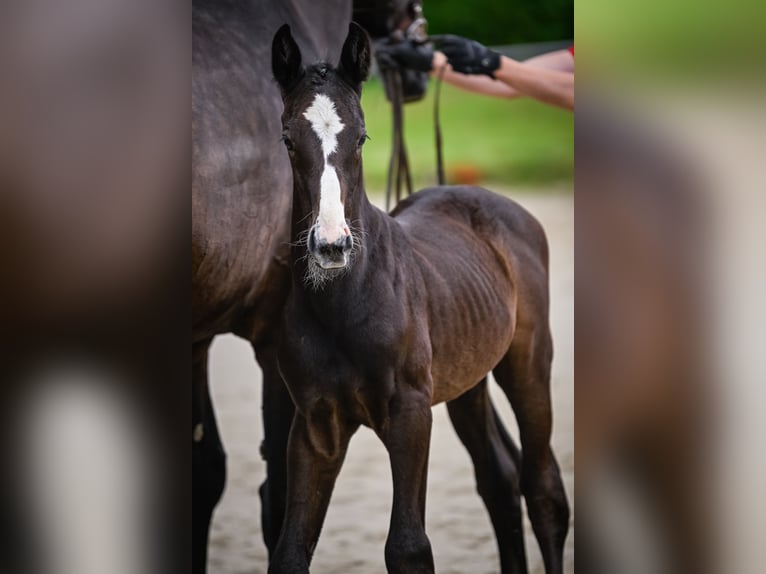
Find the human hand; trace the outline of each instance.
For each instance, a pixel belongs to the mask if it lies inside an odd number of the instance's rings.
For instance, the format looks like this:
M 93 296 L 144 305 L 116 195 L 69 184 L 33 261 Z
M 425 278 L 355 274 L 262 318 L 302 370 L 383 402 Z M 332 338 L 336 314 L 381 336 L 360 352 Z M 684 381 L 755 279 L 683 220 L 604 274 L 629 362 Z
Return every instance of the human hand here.
M 436 46 L 446 57 L 453 70 L 465 74 L 484 74 L 494 78 L 494 72 L 500 67 L 501 55 L 496 52 L 473 40 L 453 35 L 430 36 Z
M 394 44 L 388 43 L 380 43 L 375 46 L 375 52 L 379 66 L 383 69 L 400 68 L 398 67 L 408 68 L 422 72 L 430 72 L 433 66 L 434 52 L 433 48 L 428 44 L 417 43 L 410 40 Z

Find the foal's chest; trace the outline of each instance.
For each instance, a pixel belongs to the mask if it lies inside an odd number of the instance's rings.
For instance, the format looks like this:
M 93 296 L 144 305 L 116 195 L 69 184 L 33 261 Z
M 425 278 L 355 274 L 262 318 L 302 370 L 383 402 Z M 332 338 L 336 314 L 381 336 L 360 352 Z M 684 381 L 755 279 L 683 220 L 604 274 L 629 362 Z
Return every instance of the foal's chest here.
M 304 318 L 300 321 L 296 318 L 287 319 L 279 353 L 279 363 L 282 374 L 299 411 L 308 411 L 319 401 L 336 401 L 339 407 L 363 424 L 375 427 L 377 419 L 384 415 L 380 412 L 394 391 L 394 383 L 402 349 L 395 334 L 386 325 L 373 323 L 358 325 L 356 329 L 332 330 L 315 321 Z

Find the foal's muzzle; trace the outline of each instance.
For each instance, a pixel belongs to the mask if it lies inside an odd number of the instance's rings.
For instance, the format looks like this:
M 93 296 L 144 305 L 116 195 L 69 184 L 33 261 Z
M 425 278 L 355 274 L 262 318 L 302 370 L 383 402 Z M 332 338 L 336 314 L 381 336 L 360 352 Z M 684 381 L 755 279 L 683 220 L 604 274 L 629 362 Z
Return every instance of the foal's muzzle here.
M 350 233 L 339 238 L 332 243 L 318 237 L 316 224 L 309 231 L 307 247 L 310 255 L 322 269 L 338 269 L 346 267 L 349 262 L 349 258 L 353 245 L 353 239 Z

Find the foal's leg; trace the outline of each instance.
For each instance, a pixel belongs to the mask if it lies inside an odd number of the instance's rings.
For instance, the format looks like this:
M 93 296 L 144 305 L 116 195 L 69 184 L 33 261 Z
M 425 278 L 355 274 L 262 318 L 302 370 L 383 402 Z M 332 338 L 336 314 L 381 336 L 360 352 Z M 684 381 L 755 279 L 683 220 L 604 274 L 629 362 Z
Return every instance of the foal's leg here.
M 550 368 L 552 357 L 552 343 L 549 330 L 529 329 L 533 334 L 526 338 L 514 341 L 509 351 L 492 372 L 510 400 L 519 425 L 523 459 L 521 484 L 532 526 L 539 543 L 547 574 L 561 574 L 563 566 L 563 549 L 569 523 L 569 509 L 558 465 L 549 444 L 552 430 L 552 419 L 550 389 Z
M 193 382 L 192 443 L 192 571 L 196 574 L 204 573 L 206 568 L 209 527 L 213 511 L 220 498 L 224 488 L 226 472 L 225 463 L 226 458 L 218 431 L 208 387 L 208 351 L 211 339 L 194 345 L 192 350 L 193 368 L 192 376 Z
M 359 426 L 342 419 L 332 404 L 324 403 L 305 416 L 296 411 L 289 439 L 287 462 L 287 503 L 284 523 L 279 540 L 269 565 L 268 574 L 308 574 L 311 560 L 327 510 L 336 479 L 342 465 L 350 438 Z
M 287 484 L 287 452 L 289 435 L 295 409 L 287 388 L 278 371 L 275 345 L 269 343 L 256 348 L 256 357 L 263 373 L 262 402 L 262 412 L 264 431 L 264 437 L 261 447 L 261 453 L 267 465 L 267 475 L 259 490 L 261 500 L 263 537 L 270 555 L 274 552 L 280 533 L 284 516 Z
M 527 572 L 522 520 L 521 494 L 518 471 L 520 463 L 518 450 L 506 432 L 495 412 L 489 396 L 486 377 L 475 387 L 447 404 L 449 415 L 457 434 L 470 454 L 474 466 L 478 491 L 489 512 L 498 542 L 502 574 L 518 574 Z M 508 448 L 506 440 L 513 450 Z
M 435 571 L 430 542 L 425 532 L 425 505 L 428 461 L 432 416 L 429 397 L 421 392 L 401 392 L 390 402 L 388 427 L 381 437 L 389 453 L 393 480 L 393 505 L 389 533 L 385 548 L 385 558 L 388 572 L 392 574 L 430 574 Z

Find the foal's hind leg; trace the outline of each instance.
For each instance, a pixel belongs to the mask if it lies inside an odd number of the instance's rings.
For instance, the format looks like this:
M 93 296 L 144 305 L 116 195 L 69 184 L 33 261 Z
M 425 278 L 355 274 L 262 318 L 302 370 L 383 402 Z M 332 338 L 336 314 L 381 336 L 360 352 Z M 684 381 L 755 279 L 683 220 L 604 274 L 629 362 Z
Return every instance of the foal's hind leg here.
M 530 335 L 515 339 L 509 351 L 493 371 L 495 378 L 509 398 L 519 425 L 523 459 L 521 473 L 521 484 L 532 526 L 539 543 L 547 574 L 558 574 L 562 572 L 564 543 L 568 531 L 569 509 L 558 465 L 550 447 L 552 420 L 550 389 L 550 369 L 552 357 L 552 341 L 547 327 L 542 329 L 538 327 L 520 330 Z
M 474 464 L 477 488 L 489 512 L 498 542 L 502 574 L 525 574 L 527 570 L 522 523 L 521 495 L 518 471 L 520 463 L 520 453 L 507 434 L 495 412 L 489 396 L 486 377 L 475 387 L 447 404 L 449 416 L 458 435 L 468 451 Z
M 218 431 L 208 387 L 208 351 L 211 339 L 194 345 L 192 350 L 193 368 L 192 456 L 192 573 L 203 574 L 206 569 L 208 538 L 210 523 L 213 511 L 221 496 L 225 482 L 225 455 Z

